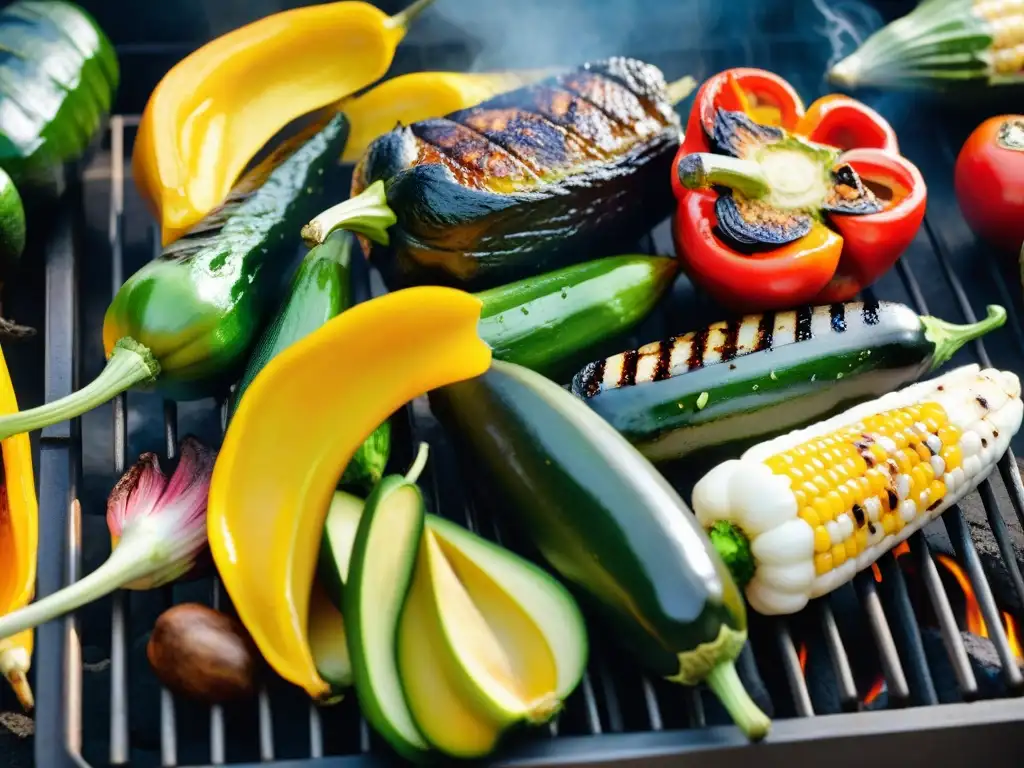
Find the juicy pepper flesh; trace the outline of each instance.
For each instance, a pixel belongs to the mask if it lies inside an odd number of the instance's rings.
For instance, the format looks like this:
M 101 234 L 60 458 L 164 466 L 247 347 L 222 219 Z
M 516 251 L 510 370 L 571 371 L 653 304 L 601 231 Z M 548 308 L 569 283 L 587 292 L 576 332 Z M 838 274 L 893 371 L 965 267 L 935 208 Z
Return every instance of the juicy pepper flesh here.
M 313 699 L 328 697 L 332 691 L 317 671 L 309 644 L 307 617 L 324 522 L 338 478 L 359 446 L 388 417 L 408 401 L 430 390 L 483 373 L 491 362 L 490 348 L 476 335 L 482 303 L 467 293 L 443 287 L 419 287 L 391 293 L 350 308 L 275 357 L 254 378 L 232 418 L 214 470 L 208 506 L 208 533 L 214 561 L 238 614 L 269 664 L 285 679 L 305 689 Z
M 801 610 L 811 598 L 830 593 L 969 493 L 990 473 L 1020 427 L 1023 411 L 1019 378 L 1014 373 L 970 365 L 857 406 L 837 416 L 754 446 L 739 459 L 727 461 L 712 469 L 693 489 L 693 509 L 740 583 L 752 608 L 763 614 L 789 614 Z

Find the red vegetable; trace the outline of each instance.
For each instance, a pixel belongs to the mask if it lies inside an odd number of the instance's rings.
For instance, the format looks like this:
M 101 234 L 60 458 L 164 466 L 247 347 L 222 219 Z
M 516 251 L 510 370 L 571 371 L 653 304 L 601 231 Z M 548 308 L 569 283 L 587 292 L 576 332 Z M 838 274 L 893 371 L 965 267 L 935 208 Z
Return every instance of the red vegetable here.
M 976 235 L 1002 250 L 1017 253 L 1024 241 L 1024 115 L 1003 115 L 988 119 L 974 130 L 961 149 L 955 167 L 955 188 L 958 201 L 966 220 Z
M 671 180 L 679 202 L 673 228 L 677 250 L 689 276 L 722 303 L 741 310 L 775 309 L 805 304 L 847 301 L 889 269 L 917 234 L 924 214 L 927 190 L 918 170 L 899 154 L 897 139 L 889 124 L 870 107 L 842 95 L 822 97 L 806 109 L 792 87 L 777 75 L 761 70 L 742 68 L 724 71 L 708 80 L 698 92 Z

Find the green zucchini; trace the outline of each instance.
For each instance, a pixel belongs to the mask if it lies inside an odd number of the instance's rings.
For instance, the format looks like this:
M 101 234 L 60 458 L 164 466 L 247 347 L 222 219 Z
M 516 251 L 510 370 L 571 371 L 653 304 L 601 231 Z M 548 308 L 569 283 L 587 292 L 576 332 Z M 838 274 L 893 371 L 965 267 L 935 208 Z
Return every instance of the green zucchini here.
M 628 330 L 647 316 L 671 284 L 676 275 L 677 263 L 674 258 L 625 255 L 600 259 L 565 268 L 475 294 L 484 302 L 478 333 L 492 347 L 493 357 L 525 366 L 547 375 L 553 375 L 581 362 L 579 356 L 593 350 L 594 346 Z
M 690 684 L 706 681 L 744 732 L 753 739 L 764 737 L 770 723 L 745 692 L 733 665 L 747 637 L 745 605 L 732 577 L 683 500 L 648 461 L 582 401 L 549 380 L 521 366 L 495 361 L 485 375 L 432 393 L 437 411 L 492 479 L 494 496 L 507 502 L 515 520 L 554 569 L 588 601 L 609 631 L 647 667 L 672 681 Z
M 363 499 L 343 491 L 337 491 L 334 495 L 326 517 L 318 565 L 318 574 L 328 596 L 337 608 L 342 609 L 344 587 L 348 577 L 352 548 L 364 505 Z
M 738 318 L 589 364 L 573 378 L 571 390 L 653 461 L 677 459 L 699 451 L 710 460 L 719 454 L 737 455 L 747 445 L 793 429 L 894 390 L 939 367 L 970 340 L 1004 324 L 1006 313 L 1001 307 L 991 306 L 987 319 L 961 327 L 933 317 L 922 317 L 904 305 L 888 302 L 835 304 Z
M 335 704 L 341 701 L 345 690 L 352 685 L 352 667 L 348 649 L 347 635 L 344 620 L 338 608 L 333 604 L 324 588 L 319 583 L 315 583 L 310 598 L 308 633 L 310 649 L 318 673 L 331 687 L 330 697 L 317 703 L 327 705 Z
M 0 168 L 0 281 L 6 279 L 13 271 L 19 262 L 26 243 L 26 224 L 24 208 L 17 188 L 8 174 Z
M 354 238 L 348 233 L 339 231 L 333 234 L 321 245 L 310 250 L 299 266 L 285 301 L 254 347 L 237 389 L 232 408 L 232 414 L 249 385 L 267 363 L 286 348 L 299 341 L 351 306 L 353 302 L 351 284 L 351 254 Z M 390 422 L 386 421 L 365 441 L 350 461 L 340 481 L 341 485 L 354 485 L 368 491 L 380 480 L 390 453 Z

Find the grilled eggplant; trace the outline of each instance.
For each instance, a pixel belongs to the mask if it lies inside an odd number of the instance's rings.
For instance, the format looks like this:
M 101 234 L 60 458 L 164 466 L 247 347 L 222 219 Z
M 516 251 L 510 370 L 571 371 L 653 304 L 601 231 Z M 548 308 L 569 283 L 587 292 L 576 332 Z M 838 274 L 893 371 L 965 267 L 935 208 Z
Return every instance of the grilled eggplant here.
M 798 310 L 745 316 L 592 363 L 575 376 L 570 388 L 648 457 L 656 461 L 675 459 L 700 451 L 705 458 L 716 450 L 735 454 L 742 445 L 804 425 L 858 402 L 886 394 L 941 366 L 966 342 L 1004 324 L 1006 315 L 1004 308 L 992 305 L 985 320 L 962 326 L 917 313 L 903 305 L 887 301 L 806 307 Z
M 672 104 L 674 87 L 667 84 L 659 68 L 633 59 L 615 58 L 581 67 L 491 99 L 475 107 L 398 128 L 374 141 L 356 167 L 351 199 L 316 218 L 302 234 L 315 243 L 340 225 L 363 233 L 363 245 L 391 288 L 420 284 L 446 284 L 477 291 L 590 259 L 626 251 L 640 236 L 670 214 L 673 204 L 670 180 L 672 161 L 683 134 Z M 394 214 L 379 217 L 379 226 L 342 221 L 370 209 Z

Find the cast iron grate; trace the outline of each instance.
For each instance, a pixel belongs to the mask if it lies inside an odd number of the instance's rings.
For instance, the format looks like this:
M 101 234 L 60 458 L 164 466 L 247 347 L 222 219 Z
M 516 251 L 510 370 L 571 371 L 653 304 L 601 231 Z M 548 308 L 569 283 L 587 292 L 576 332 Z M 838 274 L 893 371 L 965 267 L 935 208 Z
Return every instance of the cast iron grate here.
M 753 760 L 772 766 L 828 756 L 833 765 L 957 764 L 969 759 L 1012 765 L 1024 742 L 1024 680 L 988 579 L 963 512 L 957 507 L 940 521 L 971 583 L 995 650 L 999 696 L 970 704 L 982 691 L 957 624 L 958 617 L 923 532 L 911 537 L 909 557 L 917 571 L 913 586 L 891 553 L 879 561 L 881 582 L 865 571 L 845 590 L 786 620 L 752 620 L 752 652 L 777 718 L 770 742 L 748 749 L 707 694 L 652 681 L 624 661 L 594 632 L 591 668 L 556 725 L 513 745 L 498 756 L 501 765 L 586 765 L 615 759 L 633 765 L 737 765 Z M 40 629 L 35 667 L 38 702 L 36 755 L 39 766 L 263 764 L 286 766 L 386 764 L 389 753 L 360 719 L 351 695 L 338 709 L 318 710 L 281 682 L 270 679 L 251 709 L 199 708 L 158 689 L 138 653 L 145 629 L 168 604 L 197 598 L 219 607 L 229 607 L 215 580 L 142 594 L 121 593 L 89 610 L 109 615 L 108 641 L 83 632 L 83 613 Z M 56 399 L 95 373 L 102 308 L 127 274 L 152 255 L 158 239 L 125 170 L 136 119 L 112 117 L 107 146 L 68 195 L 50 238 L 46 276 L 46 400 Z M 39 465 L 41 521 L 39 592 L 45 594 L 83 574 L 83 554 L 104 535 L 98 521 L 109 486 L 141 450 L 156 450 L 173 459 L 180 433 L 190 431 L 216 443 L 224 414 L 212 401 L 176 405 L 152 395 L 133 393 L 82 419 L 48 428 L 41 435 Z M 1011 328 L 958 354 L 949 366 L 975 361 L 1024 372 L 1024 334 L 1017 278 L 975 244 L 958 215 L 948 182 L 955 143 L 920 116 L 902 135 L 906 151 L 933 184 L 927 224 L 901 264 L 872 290 L 874 294 L 958 321 L 971 321 L 988 300 L 1008 306 Z M 404 466 L 419 439 L 431 443 L 432 457 L 425 483 L 429 506 L 500 542 L 510 540 L 463 481 L 468 479 L 422 398 L 400 413 L 394 467 Z M 783 63 L 758 41 L 651 59 L 671 75 L 689 72 L 700 78 L 728 66 L 752 63 L 775 68 L 809 97 L 823 90 L 802 73 L 822 71 L 820 42 L 799 46 Z M 1024 524 L 1024 488 L 1012 453 L 979 493 L 1018 603 L 1024 606 L 1024 582 L 1007 527 L 1015 518 Z M 712 318 L 716 313 L 681 280 L 666 305 L 638 330 L 633 340 L 643 342 Z M 942 698 L 911 595 L 920 587 L 938 628 L 958 702 L 936 706 Z M 885 683 L 884 712 L 872 712 L 853 667 L 865 651 L 876 661 Z M 672 252 L 664 224 L 641 245 L 648 252 Z M 823 678 L 839 706 L 816 704 L 815 678 Z M 85 225 L 98 210 L 106 210 L 106 233 Z M 105 645 L 109 655 L 95 660 L 85 652 Z M 886 114 L 906 112 L 907 103 L 890 104 Z M 369 292 L 379 292 L 379 280 L 369 275 Z M 825 663 L 804 668 L 809 654 Z M 81 498 L 86 515 L 71 501 Z

